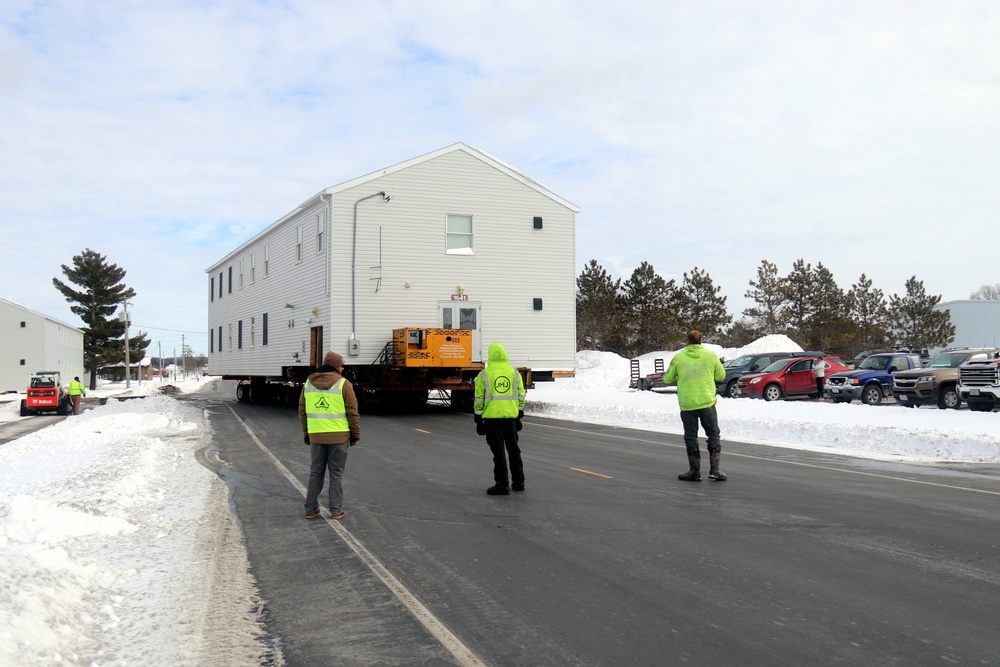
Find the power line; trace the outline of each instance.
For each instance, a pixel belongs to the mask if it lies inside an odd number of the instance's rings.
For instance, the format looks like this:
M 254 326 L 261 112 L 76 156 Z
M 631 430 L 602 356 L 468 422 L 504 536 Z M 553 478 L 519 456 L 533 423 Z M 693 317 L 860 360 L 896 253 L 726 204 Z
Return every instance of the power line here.
M 199 331 L 179 330 L 169 329 L 157 327 L 151 327 L 133 323 L 133 326 L 144 329 L 152 330 L 165 331 L 184 334 L 207 335 L 207 331 Z

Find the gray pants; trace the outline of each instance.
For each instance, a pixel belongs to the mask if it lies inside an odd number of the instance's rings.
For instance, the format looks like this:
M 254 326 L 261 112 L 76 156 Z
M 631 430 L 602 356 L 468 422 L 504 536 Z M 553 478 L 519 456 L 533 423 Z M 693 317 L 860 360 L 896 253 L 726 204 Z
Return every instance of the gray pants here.
M 310 445 L 311 461 L 310 475 L 305 506 L 306 513 L 315 511 L 319 506 L 319 496 L 323 489 L 327 470 L 330 476 L 329 495 L 329 509 L 332 514 L 339 514 L 343 508 L 343 475 L 346 463 L 349 445 L 346 441 L 341 445 L 332 445 L 314 444 Z

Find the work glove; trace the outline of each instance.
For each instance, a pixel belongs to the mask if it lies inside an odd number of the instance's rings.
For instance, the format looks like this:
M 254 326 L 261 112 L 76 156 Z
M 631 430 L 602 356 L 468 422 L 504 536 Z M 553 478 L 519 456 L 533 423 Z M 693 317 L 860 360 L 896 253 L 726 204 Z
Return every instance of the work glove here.
M 474 420 L 477 425 L 481 423 L 482 421 L 482 417 L 479 413 L 474 415 Z
M 360 440 L 357 438 L 350 438 L 349 442 L 349 446 L 352 447 L 358 444 L 359 444 Z
M 310 441 L 309 435 L 305 435 L 304 438 L 304 444 L 309 445 L 311 444 Z
M 522 422 L 520 418 L 518 418 L 515 423 L 516 429 L 517 432 L 521 431 L 523 427 Z
M 524 415 L 523 409 L 518 411 L 517 419 L 522 419 Z
M 483 422 L 481 418 L 477 418 L 476 423 L 476 431 L 478 435 L 482 436 L 486 435 L 486 426 L 484 422 Z

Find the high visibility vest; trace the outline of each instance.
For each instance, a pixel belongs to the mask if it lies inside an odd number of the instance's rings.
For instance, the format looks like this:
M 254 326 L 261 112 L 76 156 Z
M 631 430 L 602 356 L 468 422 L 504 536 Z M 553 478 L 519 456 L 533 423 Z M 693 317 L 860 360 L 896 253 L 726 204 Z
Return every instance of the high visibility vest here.
M 501 365 L 496 367 L 488 366 L 482 371 L 477 379 L 477 394 L 474 407 L 477 414 L 481 414 L 483 418 L 516 418 L 519 411 L 525 406 L 525 398 L 524 387 L 519 371 L 508 365 Z M 482 395 L 478 390 L 482 386 Z
M 314 386 L 307 380 L 304 389 L 304 399 L 308 433 L 346 432 L 350 430 L 342 390 L 345 379 L 341 379 L 328 389 L 321 389 Z
M 74 380 L 70 384 L 67 391 L 70 396 L 74 396 L 86 393 L 84 387 L 82 383 Z

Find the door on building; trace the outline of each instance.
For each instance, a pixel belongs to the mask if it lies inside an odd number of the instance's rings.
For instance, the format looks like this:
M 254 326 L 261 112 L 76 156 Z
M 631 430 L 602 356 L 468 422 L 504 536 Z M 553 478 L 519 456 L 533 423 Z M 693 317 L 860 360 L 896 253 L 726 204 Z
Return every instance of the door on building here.
M 464 329 L 472 331 L 472 362 L 482 362 L 482 346 L 480 326 L 481 320 L 481 301 L 438 301 L 438 325 L 444 328 Z
M 313 368 L 317 368 L 321 366 L 323 362 L 324 353 L 323 344 L 323 326 L 310 327 L 310 350 L 309 363 Z

